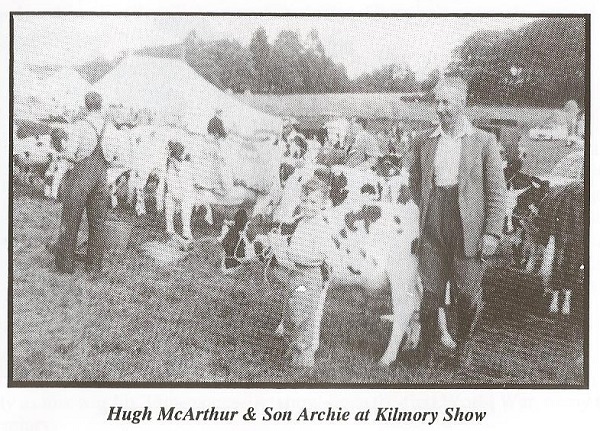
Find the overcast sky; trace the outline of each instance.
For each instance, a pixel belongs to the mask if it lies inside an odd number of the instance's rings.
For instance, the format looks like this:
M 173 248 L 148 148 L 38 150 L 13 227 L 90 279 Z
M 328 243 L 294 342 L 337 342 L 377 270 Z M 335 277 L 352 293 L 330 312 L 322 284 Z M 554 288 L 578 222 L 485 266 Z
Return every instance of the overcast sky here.
M 240 17 L 199 16 L 193 17 L 169 16 L 14 16 L 14 45 L 15 65 L 28 64 L 59 64 L 77 65 L 100 56 L 111 58 L 120 51 L 151 45 L 171 43 L 182 40 L 193 28 L 200 39 L 236 39 L 244 45 L 248 44 L 254 31 L 261 25 L 265 28 L 271 43 L 281 30 L 296 30 L 304 38 L 312 28 L 317 30 L 327 53 L 333 60 L 345 64 L 350 79 L 386 64 L 406 61 L 421 79 L 436 67 L 444 67 L 449 60 L 452 49 L 463 42 L 470 34 L 478 30 L 516 28 L 534 19 L 497 17 L 489 18 L 455 17 L 451 18 L 429 17 L 378 18 L 350 17 Z

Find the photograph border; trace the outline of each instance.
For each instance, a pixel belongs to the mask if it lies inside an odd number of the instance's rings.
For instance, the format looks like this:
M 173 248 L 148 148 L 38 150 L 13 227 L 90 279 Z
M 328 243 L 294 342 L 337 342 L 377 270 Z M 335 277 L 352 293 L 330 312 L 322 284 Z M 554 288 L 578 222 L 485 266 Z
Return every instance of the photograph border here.
M 591 14 L 539 13 L 289 13 L 267 12 L 119 12 L 67 11 L 10 11 L 9 16 L 9 105 L 8 112 L 9 154 L 13 153 L 14 51 L 14 16 L 41 15 L 53 16 L 57 15 L 68 16 L 75 15 L 98 16 L 252 16 L 291 17 L 360 17 L 369 18 L 428 17 L 487 17 L 582 18 L 585 22 L 585 94 L 584 179 L 584 196 L 585 216 L 584 236 L 585 258 L 583 300 L 583 384 L 483 383 L 479 384 L 447 383 L 425 383 L 421 384 L 393 383 L 378 384 L 368 383 L 250 382 L 181 382 L 121 381 L 58 381 L 14 380 L 13 371 L 13 181 L 13 171 L 11 158 L 7 157 L 9 177 L 8 206 L 8 312 L 7 387 L 12 388 L 197 388 L 308 389 L 589 389 L 589 287 L 590 215 L 590 108 L 591 92 L 590 88 L 591 42 Z

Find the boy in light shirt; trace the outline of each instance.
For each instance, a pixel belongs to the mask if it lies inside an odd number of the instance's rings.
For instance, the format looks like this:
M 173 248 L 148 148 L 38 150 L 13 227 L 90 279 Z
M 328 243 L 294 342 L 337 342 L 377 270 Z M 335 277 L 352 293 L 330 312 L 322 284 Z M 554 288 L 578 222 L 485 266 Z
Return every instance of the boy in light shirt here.
M 325 279 L 328 277 L 325 264 L 331 235 L 322 214 L 328 195 L 327 184 L 315 176 L 302 186 L 301 211 L 301 218 L 290 240 L 288 251 L 288 258 L 295 264 L 290 273 L 287 300 L 284 310 L 284 324 L 285 332 L 290 335 L 291 366 L 299 367 L 312 367 L 314 363 L 314 357 L 317 347 L 314 343 L 313 336 L 319 324 L 315 316 Z

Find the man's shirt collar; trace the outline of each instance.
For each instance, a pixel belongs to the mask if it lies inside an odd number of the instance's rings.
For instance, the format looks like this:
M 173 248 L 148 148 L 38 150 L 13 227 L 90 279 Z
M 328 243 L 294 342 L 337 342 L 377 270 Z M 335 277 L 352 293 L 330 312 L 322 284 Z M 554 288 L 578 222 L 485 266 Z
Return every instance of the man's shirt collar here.
M 466 116 L 463 117 L 462 125 L 458 133 L 454 138 L 461 138 L 464 136 L 471 135 L 475 133 L 475 128 Z M 447 135 L 442 129 L 440 124 L 430 136 L 430 138 L 434 138 L 443 135 Z

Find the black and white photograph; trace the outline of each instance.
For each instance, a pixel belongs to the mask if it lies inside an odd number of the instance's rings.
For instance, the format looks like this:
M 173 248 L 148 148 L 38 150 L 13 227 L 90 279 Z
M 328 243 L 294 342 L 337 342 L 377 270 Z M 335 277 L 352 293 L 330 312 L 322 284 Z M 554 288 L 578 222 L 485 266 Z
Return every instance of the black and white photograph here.
M 590 196 L 589 186 L 590 14 L 454 14 L 98 13 L 10 12 L 8 190 L 8 385 L 15 387 L 377 388 L 588 388 Z

